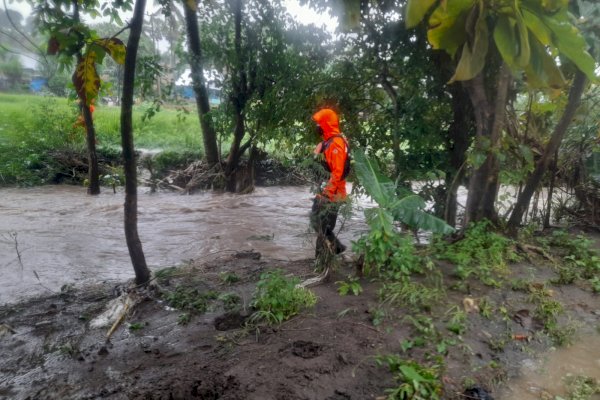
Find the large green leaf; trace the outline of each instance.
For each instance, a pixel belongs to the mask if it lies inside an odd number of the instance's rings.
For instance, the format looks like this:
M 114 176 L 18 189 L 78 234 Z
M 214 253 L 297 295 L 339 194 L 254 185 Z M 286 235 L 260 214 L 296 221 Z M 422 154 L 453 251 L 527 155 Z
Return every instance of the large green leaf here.
M 448 0 L 443 2 L 437 7 L 429 19 L 428 39 L 433 48 L 444 50 L 453 57 L 462 44 L 466 41 L 467 37 L 465 27 L 468 16 L 474 3 L 474 0 Z
M 531 53 L 529 41 L 529 31 L 520 10 L 515 10 L 516 24 L 519 36 L 519 51 L 517 56 L 515 59 L 517 65 L 522 68 L 526 67 L 530 61 Z
M 367 209 L 364 211 L 367 223 L 372 230 L 377 231 L 384 232 L 389 235 L 392 235 L 394 230 L 393 220 L 393 216 L 387 211 L 379 207 L 375 208 Z
M 517 40 L 515 30 L 516 21 L 514 19 L 507 16 L 501 16 L 497 22 L 494 31 L 494 39 L 496 46 L 507 65 L 513 70 L 517 69 L 516 65 L 517 45 Z
M 471 47 L 467 41 L 463 46 L 462 54 L 454 75 L 449 82 L 471 80 L 482 71 L 485 65 L 486 57 L 488 52 L 489 36 L 486 18 L 486 12 L 481 8 L 478 10 L 473 8 L 473 12 L 479 12 L 478 18 L 473 33 L 474 39 Z
M 402 222 L 409 226 L 423 230 L 441 234 L 448 234 L 454 232 L 454 229 L 441 219 L 434 216 L 424 211 L 426 205 L 423 199 L 419 195 L 413 194 L 397 200 L 391 204 L 389 208 L 395 220 Z
M 551 36 L 551 32 L 549 29 L 536 14 L 532 12 L 525 8 L 522 9 L 522 14 L 525 24 L 530 31 L 542 44 L 546 46 L 550 45 L 552 41 Z
M 417 195 L 411 194 L 400 198 L 396 197 L 396 189 L 394 183 L 380 172 L 379 168 L 375 162 L 368 159 L 362 150 L 354 149 L 353 156 L 355 161 L 354 166 L 360 182 L 368 193 L 378 204 L 379 208 L 366 210 L 365 214 L 369 226 L 374 229 L 389 231 L 393 229 L 392 221 L 399 221 L 415 228 L 445 234 L 455 231 L 442 220 L 424 211 L 426 205 L 423 199 Z
M 366 190 L 367 194 L 375 200 L 381 207 L 385 207 L 395 199 L 395 184 L 387 177 L 382 174 L 376 162 L 367 158 L 363 151 L 360 149 L 356 149 L 353 151 L 354 165 L 355 169 L 360 182 Z
M 412 28 L 422 21 L 425 16 L 427 12 L 436 2 L 436 0 L 409 0 L 407 5 L 406 14 L 406 25 L 408 28 Z
M 553 16 L 544 16 L 543 21 L 553 33 L 553 42 L 562 54 L 570 60 L 591 80 L 596 80 L 595 72 L 596 64 L 594 59 L 587 51 L 588 46 L 584 38 L 576 27 L 569 21 L 567 16 L 562 14 L 558 14 Z
M 416 369 L 409 365 L 400 365 L 400 369 L 402 373 L 406 379 L 414 384 L 416 382 L 425 382 L 428 380 L 418 373 Z
M 525 69 L 528 85 L 532 88 L 543 88 L 560 89 L 564 87 L 566 83 L 563 75 L 552 56 L 548 54 L 546 48 L 539 42 L 535 39 L 532 38 L 531 43 L 531 59 L 530 63 Z

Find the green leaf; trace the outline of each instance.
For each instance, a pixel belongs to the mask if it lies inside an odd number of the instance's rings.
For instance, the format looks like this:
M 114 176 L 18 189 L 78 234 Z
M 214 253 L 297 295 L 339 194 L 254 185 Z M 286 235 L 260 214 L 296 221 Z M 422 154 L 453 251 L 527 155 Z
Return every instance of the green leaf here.
M 516 19 L 516 24 L 518 29 L 519 37 L 519 52 L 515 60 L 517 65 L 522 68 L 526 67 L 530 61 L 531 53 L 529 41 L 529 32 L 522 15 L 520 11 L 516 9 L 515 13 Z
M 481 72 L 485 65 L 486 57 L 488 52 L 489 36 L 486 18 L 486 14 L 481 7 L 475 28 L 472 49 L 468 42 L 464 43 L 461 57 L 454 75 L 451 79 L 449 83 L 456 81 L 464 81 L 471 80 Z M 472 12 L 478 12 L 474 8 Z
M 532 88 L 543 88 L 560 89 L 564 87 L 566 83 L 563 74 L 556 64 L 555 60 L 547 51 L 543 45 L 536 40 L 532 38 L 531 43 L 531 50 L 532 54 L 530 63 L 525 69 L 525 73 L 527 77 L 528 86 Z
M 443 234 L 451 233 L 455 230 L 442 220 L 424 211 L 425 203 L 421 197 L 412 193 L 401 198 L 397 197 L 395 184 L 387 177 L 382 175 L 376 163 L 368 159 L 361 149 L 355 149 L 353 153 L 355 169 L 360 182 L 371 197 L 377 202 L 380 207 L 364 210 L 367 222 L 372 229 L 380 230 L 391 234 L 394 230 L 393 221 L 401 221 L 412 227 Z
M 503 59 L 510 68 L 516 70 L 517 41 L 515 33 L 515 29 L 516 21 L 512 18 L 505 16 L 501 16 L 497 22 L 494 31 L 494 40 L 499 51 Z
M 427 380 L 417 372 L 412 366 L 406 365 L 400 365 L 400 370 L 406 379 L 411 381 L 414 383 L 423 382 Z
M 389 235 L 394 234 L 393 217 L 389 212 L 384 209 L 378 207 L 378 208 L 365 209 L 364 213 L 366 218 L 367 223 L 371 229 L 375 231 L 384 232 Z
M 411 28 L 415 26 L 421 22 L 425 16 L 427 12 L 436 2 L 436 0 L 409 0 L 407 5 L 406 14 L 406 24 L 407 28 Z
M 395 220 L 400 221 L 412 227 L 440 234 L 446 234 L 453 233 L 454 229 L 443 220 L 424 211 L 425 205 L 425 201 L 419 196 L 414 194 L 402 198 L 391 204 L 389 208 Z
M 551 37 L 551 33 L 548 28 L 537 15 L 523 7 L 522 12 L 523 19 L 527 27 L 531 32 L 542 44 L 546 46 L 550 45 L 552 41 Z
M 376 162 L 369 160 L 361 149 L 355 149 L 353 152 L 354 166 L 360 182 L 366 190 L 367 194 L 375 200 L 380 206 L 384 207 L 392 201 L 395 197 L 395 185 L 390 179 L 382 174 Z
M 437 7 L 429 19 L 428 39 L 433 48 L 444 50 L 453 57 L 460 46 L 465 42 L 467 37 L 465 27 L 468 15 L 473 5 L 473 0 L 456 0 L 444 2 Z
M 587 51 L 587 44 L 584 38 L 576 27 L 569 22 L 566 16 L 544 16 L 543 21 L 553 33 L 553 43 L 558 47 L 559 51 L 575 64 L 590 80 L 596 80 L 595 72 L 596 64 L 594 59 Z
M 521 154 L 528 164 L 532 165 L 534 161 L 533 154 L 529 146 L 523 144 L 519 144 L 519 150 Z

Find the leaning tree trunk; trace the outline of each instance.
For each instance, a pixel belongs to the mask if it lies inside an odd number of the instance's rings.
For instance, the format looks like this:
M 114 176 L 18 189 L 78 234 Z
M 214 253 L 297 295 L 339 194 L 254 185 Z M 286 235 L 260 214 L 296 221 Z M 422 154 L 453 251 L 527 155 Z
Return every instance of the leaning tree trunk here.
M 198 115 L 202 131 L 205 157 L 209 165 L 213 165 L 219 162 L 219 154 L 217 144 L 217 138 L 216 134 L 210 113 L 210 108 L 203 68 L 203 61 L 196 9 L 190 8 L 190 1 L 185 1 L 184 6 L 190 67 L 197 108 Z
M 511 234 L 516 234 L 518 226 L 521 224 L 522 218 L 529 205 L 531 198 L 536 189 L 539 185 L 551 161 L 553 156 L 558 149 L 579 106 L 586 83 L 586 77 L 583 72 L 577 71 L 573 84 L 570 91 L 567 105 L 561 118 L 554 130 L 550 140 L 545 148 L 541 158 L 538 161 L 534 170 L 529 177 L 524 189 L 520 194 L 516 204 L 508 222 L 508 228 Z
M 136 284 L 146 284 L 150 278 L 150 272 L 147 266 L 137 228 L 137 176 L 132 127 L 132 113 L 136 60 L 143 22 L 146 0 L 136 0 L 127 47 L 124 69 L 124 76 L 121 111 L 121 132 L 124 162 L 125 184 L 124 223 L 126 240 L 136 277 Z
M 495 104 L 491 101 L 486 89 L 483 76 L 480 74 L 472 80 L 466 83 L 466 87 L 472 102 L 474 109 L 476 124 L 476 150 L 487 154 L 483 164 L 473 171 L 469 181 L 468 194 L 465 217 L 465 226 L 470 222 L 486 219 L 495 223 L 499 222 L 495 206 L 499 185 L 499 164 L 495 152 L 500 139 L 505 118 L 505 109 L 507 101 L 508 89 L 511 80 L 507 66 L 503 64 L 500 69 L 495 88 L 496 93 Z

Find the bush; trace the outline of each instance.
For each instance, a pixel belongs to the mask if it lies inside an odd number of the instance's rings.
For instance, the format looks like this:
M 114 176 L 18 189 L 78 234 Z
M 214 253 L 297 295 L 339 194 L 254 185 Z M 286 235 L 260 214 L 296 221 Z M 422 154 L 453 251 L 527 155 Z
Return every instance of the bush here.
M 75 129 L 72 125 L 76 118 L 76 108 L 60 107 L 57 99 L 45 98 L 41 103 L 31 106 L 16 101 L 10 105 L 13 96 L 6 96 L 7 106 L 2 114 L 4 123 L 0 127 L 3 133 L 0 143 L 0 171 L 3 184 L 15 184 L 27 186 L 52 182 L 65 168 L 56 156 L 57 152 L 79 155 L 85 155 L 85 134 Z M 27 112 L 23 112 L 23 107 L 28 108 Z
M 456 265 L 456 273 L 459 278 L 464 280 L 472 276 L 478 278 L 485 284 L 491 286 L 499 286 L 495 276 L 507 273 L 507 263 L 519 260 L 518 256 L 514 250 L 513 241 L 493 231 L 489 221 L 482 221 L 477 223 L 473 223 L 466 229 L 464 239 L 448 245 L 444 240 L 437 240 L 433 246 L 433 251 L 437 258 L 446 260 Z
M 296 315 L 304 309 L 312 307 L 316 304 L 316 296 L 308 289 L 296 287 L 299 282 L 299 278 L 286 278 L 281 270 L 276 270 L 262 274 L 257 286 L 252 303 L 252 306 L 257 310 L 251 317 L 250 321 L 264 321 L 270 324 L 278 324 Z

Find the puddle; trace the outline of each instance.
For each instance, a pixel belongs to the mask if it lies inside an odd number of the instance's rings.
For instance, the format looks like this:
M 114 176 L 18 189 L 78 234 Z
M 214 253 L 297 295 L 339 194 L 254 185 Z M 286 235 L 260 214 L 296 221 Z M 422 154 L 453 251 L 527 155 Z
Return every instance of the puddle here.
M 500 400 L 538 400 L 543 399 L 554 400 L 556 396 L 561 396 L 565 399 L 567 394 L 564 379 L 568 374 L 586 376 L 600 380 L 600 335 L 586 335 L 577 339 L 577 343 L 569 347 L 561 348 L 545 354 L 540 360 L 526 360 L 521 367 L 521 375 L 514 379 L 509 380 L 496 398 Z M 594 395 L 591 399 L 600 400 L 600 395 Z

